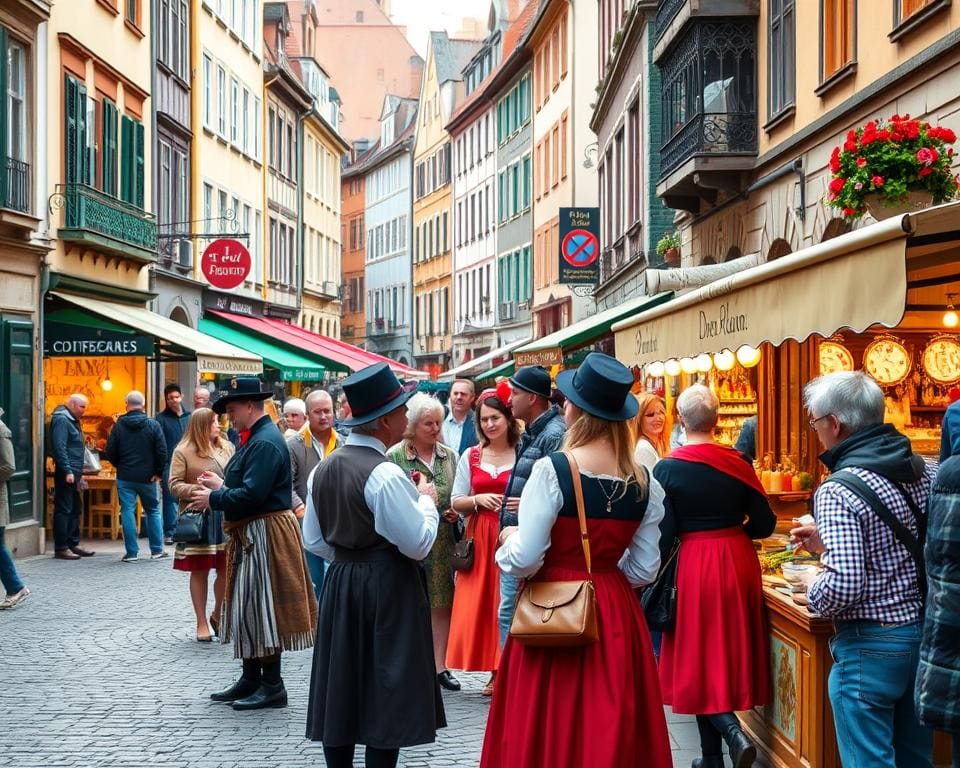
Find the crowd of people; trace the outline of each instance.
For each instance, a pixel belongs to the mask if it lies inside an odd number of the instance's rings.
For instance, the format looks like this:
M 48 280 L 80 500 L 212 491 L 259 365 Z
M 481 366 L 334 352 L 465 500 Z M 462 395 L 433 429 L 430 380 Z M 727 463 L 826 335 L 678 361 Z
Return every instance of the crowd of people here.
M 207 390 L 199 387 L 190 413 L 176 384 L 164 389 L 164 407 L 155 420 L 145 416 L 143 393 L 129 392 L 105 451 L 116 468 L 126 562 L 138 560 L 136 501 L 140 500 L 152 559 L 165 559 L 181 513 L 203 512 L 202 537 L 175 547 L 172 567 L 188 573 L 198 641 L 230 644 L 242 670 L 236 682 L 210 697 L 239 710 L 286 706 L 281 653 L 314 648 L 306 736 L 322 743 L 329 767 L 352 766 L 357 745 L 364 745 L 367 766 L 396 766 L 400 748 L 431 742 L 446 723 L 441 690 L 460 691 L 459 670 L 489 673 L 483 694 L 492 698 L 480 765 L 485 768 L 630 765 L 673 766 L 663 707 L 696 717 L 702 748 L 693 768 L 721 768 L 725 748 L 735 768 L 753 766 L 758 752 L 734 713 L 769 703 L 771 687 L 760 569 L 752 541 L 773 534 L 777 519 L 747 455 L 714 440 L 720 402 L 709 387 L 695 383 L 678 395 L 672 436 L 663 397 L 633 393 L 633 375 L 613 357 L 591 352 L 576 370 L 560 372 L 554 384 L 543 367 L 521 367 L 508 382 L 477 393 L 469 380 L 454 381 L 448 404 L 402 386 L 386 364 L 372 366 L 345 379 L 336 398 L 320 388 L 283 404 L 280 430 L 263 408 L 271 395 L 256 378 L 236 378 L 211 406 Z M 946 439 L 940 466 L 913 453 L 909 440 L 884 421 L 883 392 L 863 373 L 837 373 L 815 379 L 805 389 L 805 405 L 830 475 L 813 496 L 814 523 L 790 531 L 795 546 L 819 554 L 823 569 L 806 577 L 810 609 L 835 623 L 829 693 L 843 765 L 870 767 L 932 766 L 932 728 L 954 733 L 954 766 L 960 765 L 960 532 L 960 440 Z M 596 640 L 576 647 L 536 646 L 510 634 L 518 601 L 531 585 L 590 580 L 598 618 Z M 80 547 L 79 518 L 83 482 L 85 397 L 73 395 L 53 415 L 55 558 L 75 560 L 95 554 Z M 660 633 L 650 633 L 638 593 L 676 560 L 673 621 Z M 7 502 L 0 482 L 0 569 L 8 608 L 29 596 L 2 541 Z M 0 481 L 13 471 L 9 431 L 0 423 Z M 212 612 L 207 614 L 209 571 L 215 571 Z M 960 403 L 946 414 L 960 423 Z

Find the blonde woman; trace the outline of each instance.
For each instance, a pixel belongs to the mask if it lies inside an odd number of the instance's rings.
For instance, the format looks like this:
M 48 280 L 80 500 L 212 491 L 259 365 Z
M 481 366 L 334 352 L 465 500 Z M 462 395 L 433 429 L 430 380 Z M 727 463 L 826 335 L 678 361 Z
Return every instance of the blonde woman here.
M 173 568 L 190 573 L 190 593 L 196 617 L 196 638 L 198 642 L 211 642 L 213 634 L 217 634 L 224 591 L 224 576 L 226 565 L 226 542 L 223 532 L 221 511 L 207 510 L 206 541 L 193 544 L 177 544 Z M 183 439 L 174 450 L 171 462 L 169 480 L 171 493 L 179 500 L 180 514 L 189 506 L 191 495 L 204 487 L 196 480 L 204 472 L 211 472 L 222 478 L 225 466 L 235 452 L 235 448 L 229 440 L 222 438 L 219 420 L 210 408 L 199 408 L 191 414 Z M 209 572 L 215 569 L 214 596 L 214 609 L 208 620 L 206 613 Z
M 637 416 L 633 423 L 635 436 L 637 440 L 634 456 L 636 463 L 644 467 L 650 472 L 658 461 L 669 453 L 669 446 L 665 428 L 666 420 L 666 408 L 664 399 L 655 394 L 649 393 L 643 393 L 635 396 L 639 406 Z

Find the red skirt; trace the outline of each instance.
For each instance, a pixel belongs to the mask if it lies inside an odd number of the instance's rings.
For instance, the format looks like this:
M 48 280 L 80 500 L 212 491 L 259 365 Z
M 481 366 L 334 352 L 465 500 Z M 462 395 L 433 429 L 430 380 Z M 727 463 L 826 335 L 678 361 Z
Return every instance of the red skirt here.
M 674 631 L 663 635 L 659 671 L 664 703 L 671 705 L 675 714 L 712 714 L 745 710 L 767 704 L 770 698 L 769 642 L 763 608 L 761 572 L 753 544 L 740 527 L 681 534 L 681 547 L 677 569 L 677 613 Z
M 175 554 L 173 565 L 174 570 L 189 572 L 202 571 L 214 569 L 219 570 L 225 569 L 227 564 L 226 551 L 223 547 L 214 551 L 212 547 L 208 547 L 212 551 L 206 552 L 191 553 L 183 554 L 178 550 Z

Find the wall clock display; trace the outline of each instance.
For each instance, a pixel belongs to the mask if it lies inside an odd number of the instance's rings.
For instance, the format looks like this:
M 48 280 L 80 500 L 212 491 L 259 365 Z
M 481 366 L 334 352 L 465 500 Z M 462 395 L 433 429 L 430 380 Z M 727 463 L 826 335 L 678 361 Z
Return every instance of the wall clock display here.
M 854 370 L 854 360 L 849 350 L 841 344 L 835 341 L 827 341 L 820 342 L 819 349 L 819 362 L 821 375 L 829 374 L 842 371 L 850 371 Z
M 910 372 L 912 365 L 910 355 L 902 343 L 897 339 L 891 336 L 879 337 L 869 344 L 864 353 L 864 370 L 881 385 L 888 386 L 897 384 L 904 380 Z
M 927 376 L 939 384 L 952 384 L 960 380 L 960 343 L 955 337 L 941 336 L 931 340 L 924 349 L 921 357 L 922 367 Z

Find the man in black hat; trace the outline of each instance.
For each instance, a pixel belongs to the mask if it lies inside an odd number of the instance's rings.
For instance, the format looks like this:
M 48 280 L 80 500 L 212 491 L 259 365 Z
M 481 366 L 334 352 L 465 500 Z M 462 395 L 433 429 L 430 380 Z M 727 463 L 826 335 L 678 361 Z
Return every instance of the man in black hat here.
M 517 458 L 505 492 L 500 518 L 501 529 L 518 525 L 517 513 L 521 494 L 536 461 L 561 448 L 566 429 L 562 409 L 550 401 L 552 391 L 550 375 L 542 366 L 527 366 L 519 369 L 509 381 L 511 386 L 511 409 L 515 418 L 524 422 L 525 430 L 517 447 Z M 500 577 L 500 603 L 498 616 L 501 646 L 505 643 L 514 615 L 520 579 L 501 572 Z
M 322 743 L 328 768 L 351 768 L 356 744 L 366 744 L 366 766 L 395 766 L 402 747 L 434 742 L 437 728 L 446 724 L 433 656 L 429 601 L 420 561 L 429 553 L 437 534 L 439 515 L 421 477 L 419 490 L 401 469 L 385 457 L 386 448 L 400 441 L 407 424 L 406 402 L 414 392 L 406 392 L 385 362 L 357 372 L 342 383 L 353 413 L 344 424 L 352 429 L 346 443 L 317 467 L 304 520 L 305 547 L 332 563 L 325 578 L 314 653 L 306 737 Z
M 316 616 L 316 603 L 303 555 L 299 523 L 291 509 L 292 489 L 290 456 L 285 441 L 264 410 L 264 401 L 271 396 L 256 378 L 234 378 L 212 408 L 219 416 L 226 412 L 238 431 L 249 435 L 226 466 L 223 479 L 211 472 L 203 472 L 198 479 L 205 488 L 195 491 L 190 504 L 199 510 L 208 507 L 224 511 L 224 531 L 229 537 L 227 554 L 228 570 L 219 634 L 223 644 L 233 643 L 235 657 L 243 659 L 242 677 L 228 689 L 211 695 L 211 700 L 231 703 L 235 711 L 287 706 L 287 695 L 281 676 L 281 652 L 312 647 Z

